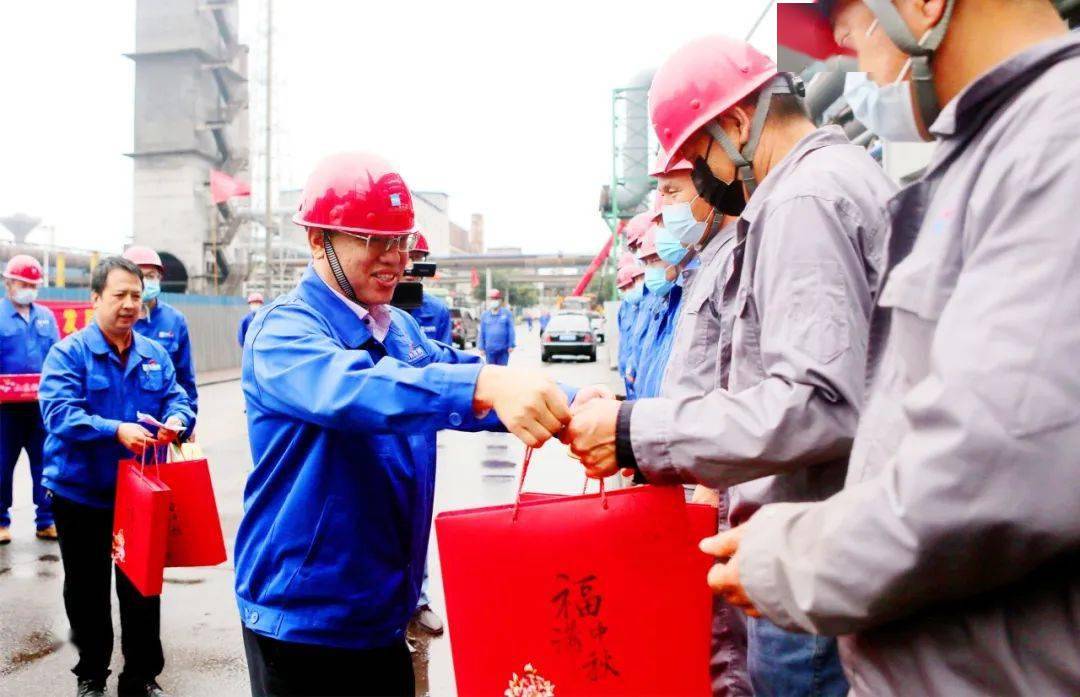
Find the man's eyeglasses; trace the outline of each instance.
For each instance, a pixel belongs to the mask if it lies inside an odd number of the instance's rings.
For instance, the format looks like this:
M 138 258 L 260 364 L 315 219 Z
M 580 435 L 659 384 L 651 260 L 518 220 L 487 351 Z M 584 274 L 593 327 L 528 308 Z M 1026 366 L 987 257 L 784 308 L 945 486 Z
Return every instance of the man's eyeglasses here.
M 415 249 L 418 241 L 418 233 L 409 233 L 409 234 L 393 236 L 371 235 L 352 235 L 356 238 L 365 241 L 366 248 L 370 249 L 373 242 L 381 253 L 390 252 L 408 253 Z M 385 246 L 380 248 L 380 244 Z

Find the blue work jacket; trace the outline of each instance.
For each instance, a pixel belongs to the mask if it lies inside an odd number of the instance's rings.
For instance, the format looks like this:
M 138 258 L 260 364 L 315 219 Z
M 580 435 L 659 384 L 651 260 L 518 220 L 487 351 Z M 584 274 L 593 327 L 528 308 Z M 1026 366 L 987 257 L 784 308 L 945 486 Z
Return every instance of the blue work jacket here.
M 241 348 L 243 347 L 247 331 L 255 315 L 255 311 L 249 311 L 241 320 L 238 330 L 237 339 Z
M 636 318 L 642 298 L 638 296 L 637 300 L 622 300 L 617 314 L 617 323 L 619 334 L 618 364 L 619 376 L 625 375 L 627 357 L 632 345 L 630 334 Z
M 480 351 L 489 352 L 500 352 L 516 346 L 515 333 L 513 314 L 508 308 L 502 307 L 496 313 L 486 309 L 481 315 L 477 347 Z
M 653 314 L 647 330 L 641 343 L 635 385 L 636 398 L 641 399 L 659 397 L 661 381 L 667 365 L 680 307 L 683 290 L 682 285 L 675 285 L 665 296 L 657 296 L 651 309 Z
M 194 365 L 191 354 L 191 346 L 187 322 L 182 312 L 158 299 L 153 311 L 148 311 L 147 317 L 138 320 L 133 327 L 136 332 L 161 344 L 167 351 L 175 368 L 177 381 L 189 395 L 193 410 L 198 411 L 198 398 Z
M 424 292 L 421 307 L 407 311 L 415 319 L 428 338 L 449 345 L 453 344 L 450 312 L 445 303 L 437 298 Z
M 0 302 L 0 374 L 23 374 L 40 373 L 46 356 L 50 348 L 59 341 L 59 331 L 53 312 L 38 304 L 31 303 L 28 319 L 24 319 L 9 298 L 2 298 Z
M 437 430 L 503 430 L 493 413 L 478 419 L 473 412 L 473 392 L 482 365 L 479 358 L 429 340 L 409 313 L 393 307 L 390 330 L 384 341 L 375 340 L 367 324 L 308 267 L 298 287 L 275 301 L 254 318 L 244 349 L 242 383 L 246 401 L 254 468 L 245 487 L 243 516 L 235 544 L 236 590 L 242 622 L 255 633 L 285 641 L 358 649 L 387 646 L 401 640 L 417 603 L 426 559 L 433 503 Z
M 171 359 L 162 346 L 135 333 L 128 351 L 126 363 L 122 362 L 95 321 L 66 338 L 51 349 L 44 363 L 39 392 L 39 401 L 47 435 L 44 446 L 43 486 L 62 496 L 91 507 L 110 508 L 114 505 L 118 461 L 134 457 L 115 438 L 120 423 L 137 423 L 137 412 L 147 413 L 163 422 L 175 415 L 184 420 L 188 433 L 195 425 L 195 415 L 186 392 L 178 385 Z
M 647 287 L 643 287 L 643 294 L 638 304 L 637 312 L 629 333 L 629 341 L 625 358 L 625 371 L 623 376 L 627 391 L 627 399 L 634 399 L 637 395 L 636 384 L 640 353 L 645 336 L 649 330 L 655 315 L 654 307 L 658 299 L 657 295 L 649 291 Z

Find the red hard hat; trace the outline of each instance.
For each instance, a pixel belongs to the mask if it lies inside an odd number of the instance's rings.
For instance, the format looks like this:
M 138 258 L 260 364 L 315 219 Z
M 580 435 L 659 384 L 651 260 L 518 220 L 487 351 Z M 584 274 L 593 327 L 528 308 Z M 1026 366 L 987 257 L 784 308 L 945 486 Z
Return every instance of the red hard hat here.
M 489 293 L 489 299 L 496 300 L 500 300 L 502 296 L 500 290 L 496 289 L 492 289 Z
M 664 156 L 657 165 L 666 171 L 679 155 L 679 151 L 693 134 L 767 83 L 778 74 L 776 64 L 744 41 L 721 36 L 710 36 L 692 42 L 680 49 L 660 67 L 653 79 L 649 92 L 649 108 L 651 120 Z
M 430 254 L 430 249 L 426 239 L 423 234 L 418 234 L 417 241 L 415 247 L 410 251 L 416 252 L 420 252 L 426 254 Z
M 308 179 L 304 188 L 299 209 L 293 220 L 296 225 L 339 231 L 353 234 L 395 236 L 417 232 L 411 193 L 399 173 L 386 161 L 375 155 L 359 152 L 349 152 L 329 156 L 318 163 Z
M 627 244 L 632 246 L 639 243 L 642 239 L 645 233 L 652 226 L 653 211 L 648 211 L 636 215 L 630 219 L 626 226 L 624 231 L 626 236 Z
M 616 287 L 621 290 L 630 287 L 634 281 L 634 277 L 630 275 L 632 271 L 627 266 L 618 270 L 616 278 Z
M 138 266 L 155 266 L 164 272 L 164 266 L 158 253 L 149 247 L 134 245 L 125 250 L 122 255 L 124 258 Z
M 261 303 L 265 302 L 263 294 L 259 292 L 253 292 L 248 294 L 246 302 L 250 304 L 256 302 Z
M 655 236 L 655 225 L 650 224 L 642 239 L 641 245 L 636 254 L 638 259 L 643 259 L 650 256 L 658 254 Z
M 16 280 L 39 285 L 44 281 L 44 274 L 42 266 L 36 259 L 31 256 L 23 254 L 19 254 L 12 257 L 7 263 L 2 276 L 6 279 Z
M 693 168 L 692 164 L 686 159 L 679 159 L 673 162 L 663 149 L 658 152 L 657 163 L 649 174 L 653 177 L 661 177 L 684 171 L 691 172 Z M 661 163 L 671 163 L 666 169 Z

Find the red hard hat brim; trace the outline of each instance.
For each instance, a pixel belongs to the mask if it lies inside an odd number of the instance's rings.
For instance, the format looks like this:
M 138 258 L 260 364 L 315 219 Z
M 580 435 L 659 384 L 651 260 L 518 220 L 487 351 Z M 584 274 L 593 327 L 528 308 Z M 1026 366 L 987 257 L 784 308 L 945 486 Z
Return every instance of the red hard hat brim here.
M 316 224 L 305 221 L 299 212 L 292 219 L 293 224 L 306 228 L 312 228 L 324 230 L 331 230 L 353 235 L 388 237 L 397 237 L 419 232 L 419 227 L 414 224 L 411 228 L 393 232 L 368 228 L 359 228 L 325 224 Z

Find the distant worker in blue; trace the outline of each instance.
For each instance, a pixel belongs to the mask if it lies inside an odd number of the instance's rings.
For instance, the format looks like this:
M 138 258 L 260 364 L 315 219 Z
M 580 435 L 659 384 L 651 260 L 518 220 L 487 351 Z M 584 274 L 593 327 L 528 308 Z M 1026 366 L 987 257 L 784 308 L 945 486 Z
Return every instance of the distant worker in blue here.
M 619 335 L 618 368 L 620 376 L 625 375 L 627 356 L 631 347 L 630 333 L 636 319 L 642 297 L 642 292 L 644 268 L 639 265 L 632 254 L 626 253 L 621 259 L 618 267 L 616 283 L 621 295 L 621 301 L 617 316 L 617 322 Z
M 247 331 L 257 311 L 262 308 L 265 302 L 263 294 L 259 292 L 251 292 L 247 297 L 247 303 L 250 311 L 242 318 L 239 326 L 237 338 L 239 344 L 241 348 L 243 347 Z
M 545 331 L 551 319 L 551 315 L 550 311 L 545 307 L 540 314 L 539 323 L 539 330 L 541 334 Z
M 15 255 L 6 264 L 3 274 L 6 296 L 0 300 L 0 374 L 39 374 L 48 351 L 59 339 L 58 325 L 51 311 L 35 302 L 44 277 L 42 265 L 29 255 Z M 57 540 L 51 502 L 42 486 L 42 455 L 45 433 L 38 402 L 34 400 L 27 402 L 0 403 L 0 546 L 11 542 L 9 511 L 13 503 L 13 481 L 15 468 L 21 452 L 25 449 L 29 461 L 32 483 L 33 501 L 36 507 L 36 535 L 39 539 Z
M 653 252 L 644 258 L 646 264 L 644 282 L 650 293 L 655 299 L 650 307 L 651 315 L 648 326 L 641 340 L 636 367 L 635 395 L 637 399 L 659 397 L 661 379 L 666 368 L 670 352 L 671 342 L 681 305 L 682 296 L 686 277 L 682 275 L 691 273 L 672 266 L 669 247 L 671 240 L 661 225 L 654 225 L 642 247 L 643 252 Z M 682 252 L 687 251 L 675 241 L 675 245 Z
M 477 344 L 477 348 L 485 354 L 486 361 L 491 365 L 506 366 L 509 360 L 509 354 L 515 349 L 516 341 L 513 312 L 508 308 L 503 306 L 501 292 L 497 289 L 493 289 L 489 295 L 488 307 L 481 315 Z
M 540 446 L 570 421 L 568 394 L 540 373 L 482 364 L 477 357 L 428 339 L 412 316 L 390 304 L 417 237 L 411 193 L 399 174 L 381 158 L 363 153 L 343 153 L 321 160 L 307 181 L 294 222 L 306 229 L 313 260 L 295 290 L 277 298 L 254 318 L 244 352 L 242 384 L 246 401 L 254 468 L 245 487 L 244 514 L 235 544 L 236 587 L 252 695 L 414 695 L 414 675 L 405 633 L 417 605 L 428 547 L 434 494 L 436 434 L 440 429 L 509 430 L 529 446 Z
M 79 661 L 74 669 L 80 697 L 104 697 L 113 647 L 111 592 L 114 507 L 118 462 L 175 439 L 177 434 L 194 427 L 195 415 L 187 393 L 179 386 L 171 360 L 163 346 L 132 331 L 141 309 L 142 277 L 139 267 L 122 257 L 106 257 L 94 268 L 90 283 L 95 318 L 87 327 L 65 338 L 50 350 L 43 366 L 39 398 L 46 431 L 43 485 L 51 493 L 64 572 L 64 603 Z M 160 596 L 144 597 L 123 573 L 117 572 L 115 581 L 122 632 L 123 670 L 119 677 L 119 696 L 165 697 L 156 679 L 165 666 L 160 634 Z M 166 424 L 153 435 L 137 422 L 140 411 Z
M 452 332 L 452 324 L 449 308 L 441 299 L 424 291 L 420 307 L 408 311 L 418 323 L 428 338 L 449 345 L 453 345 Z M 418 233 L 416 247 L 408 253 L 410 260 L 414 262 L 425 262 L 431 252 L 427 240 L 422 234 Z M 406 275 L 404 279 L 416 282 L 422 281 L 421 277 L 413 277 Z
M 143 303 L 138 322 L 134 325 L 134 331 L 161 344 L 169 354 L 175 369 L 178 383 L 187 392 L 194 410 L 198 411 L 198 398 L 194 365 L 187 321 L 180 311 L 160 299 L 165 271 L 164 265 L 156 250 L 143 246 L 132 246 L 124 251 L 123 257 L 137 265 L 143 273 L 144 285 L 142 299 Z

